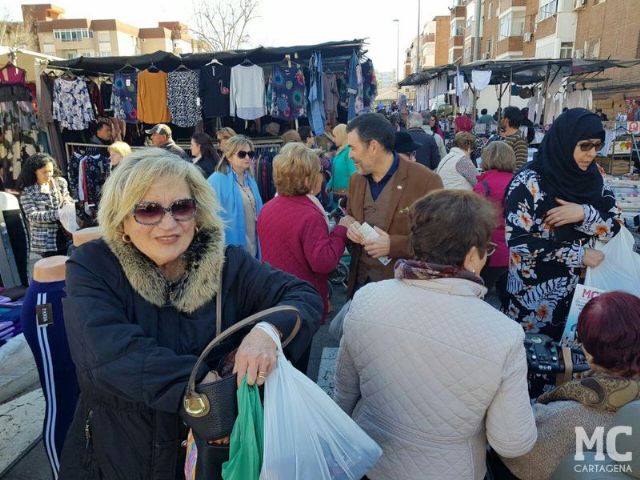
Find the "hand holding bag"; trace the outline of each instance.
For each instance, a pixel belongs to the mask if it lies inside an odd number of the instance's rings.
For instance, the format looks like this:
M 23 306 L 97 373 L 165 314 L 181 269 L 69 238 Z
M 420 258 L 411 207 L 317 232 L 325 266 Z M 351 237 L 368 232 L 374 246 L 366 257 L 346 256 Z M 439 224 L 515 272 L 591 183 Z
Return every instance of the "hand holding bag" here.
M 202 364 L 213 349 L 226 339 L 242 329 L 256 324 L 267 317 L 275 313 L 284 312 L 295 313 L 297 317 L 293 331 L 283 343 L 284 347 L 294 338 L 300 329 L 301 323 L 298 310 L 291 306 L 277 306 L 256 313 L 233 325 L 221 333 L 222 315 L 221 295 L 218 293 L 216 304 L 216 337 L 208 344 L 199 357 L 191 372 L 183 402 L 181 413 L 186 422 L 193 430 L 196 437 L 209 440 L 216 440 L 230 435 L 237 415 L 236 394 L 237 386 L 236 373 L 211 383 L 196 385 L 196 378 Z

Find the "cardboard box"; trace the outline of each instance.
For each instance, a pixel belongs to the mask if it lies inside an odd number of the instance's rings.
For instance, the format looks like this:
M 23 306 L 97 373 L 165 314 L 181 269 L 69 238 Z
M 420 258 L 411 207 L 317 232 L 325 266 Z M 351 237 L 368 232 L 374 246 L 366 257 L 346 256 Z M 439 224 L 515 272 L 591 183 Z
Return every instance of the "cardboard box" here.
M 632 161 L 629 159 L 622 159 L 607 157 L 597 157 L 596 162 L 604 169 L 607 174 L 617 176 L 628 174 L 631 170 L 632 166 Z

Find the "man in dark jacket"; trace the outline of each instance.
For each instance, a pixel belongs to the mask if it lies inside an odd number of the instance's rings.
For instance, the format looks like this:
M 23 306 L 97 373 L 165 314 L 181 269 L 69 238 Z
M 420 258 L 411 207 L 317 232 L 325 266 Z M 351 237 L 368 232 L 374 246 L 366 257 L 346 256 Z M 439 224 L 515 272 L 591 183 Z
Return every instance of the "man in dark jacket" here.
M 145 132 L 151 137 L 152 144 L 156 147 L 164 149 L 180 157 L 185 160 L 190 161 L 190 159 L 186 152 L 173 141 L 171 129 L 165 124 L 158 124 Z
M 412 138 L 414 142 L 421 144 L 421 147 L 417 149 L 415 155 L 416 161 L 432 170 L 436 169 L 440 161 L 440 153 L 436 142 L 432 136 L 427 134 L 422 128 L 423 120 L 422 115 L 414 112 L 409 115 L 408 122 L 408 129 L 407 131 Z

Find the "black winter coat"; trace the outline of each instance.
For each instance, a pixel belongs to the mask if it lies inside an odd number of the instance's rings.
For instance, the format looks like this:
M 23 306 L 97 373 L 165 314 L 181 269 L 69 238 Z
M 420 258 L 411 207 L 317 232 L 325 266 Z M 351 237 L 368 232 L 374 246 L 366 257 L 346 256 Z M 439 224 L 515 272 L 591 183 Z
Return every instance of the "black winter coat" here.
M 439 150 L 433 136 L 428 134 L 421 128 L 412 128 L 407 130 L 407 131 L 415 142 L 421 144 L 421 147 L 415 152 L 416 162 L 421 164 L 434 171 L 436 170 L 441 159 Z
M 67 264 L 67 296 L 64 306 L 65 321 L 71 353 L 76 367 L 81 392 L 78 406 L 63 449 L 60 479 L 155 480 L 183 479 L 184 449 L 180 444 L 186 437 L 186 429 L 178 414 L 189 375 L 198 355 L 215 335 L 215 290 L 222 276 L 223 329 L 258 311 L 277 305 L 291 305 L 300 309 L 302 329 L 284 352 L 295 360 L 310 344 L 322 314 L 322 301 L 314 289 L 306 283 L 257 261 L 239 247 L 224 247 L 215 231 L 200 230 L 187 253 L 188 277 L 174 289 L 168 286 L 155 266 L 131 245 L 118 242 L 93 241 L 77 249 Z M 279 314 L 268 320 L 286 336 L 291 332 L 295 319 L 291 316 Z M 235 336 L 236 347 L 247 331 Z

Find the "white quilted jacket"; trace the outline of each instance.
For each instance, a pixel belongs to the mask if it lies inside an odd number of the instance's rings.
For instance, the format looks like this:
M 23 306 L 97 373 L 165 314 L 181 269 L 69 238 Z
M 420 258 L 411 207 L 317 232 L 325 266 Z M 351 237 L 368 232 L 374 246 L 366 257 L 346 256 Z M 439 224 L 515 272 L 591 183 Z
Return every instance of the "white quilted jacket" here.
M 487 289 L 469 280 L 448 278 L 433 280 L 389 280 L 367 285 L 357 292 L 345 320 L 336 376 L 336 401 L 383 448 L 383 456 L 367 476 L 373 480 L 389 479 L 482 480 L 486 472 L 485 453 L 487 441 L 503 457 L 515 457 L 525 454 L 535 445 L 537 435 L 535 423 L 527 392 L 525 351 L 523 345 L 524 332 L 520 326 L 482 300 Z

